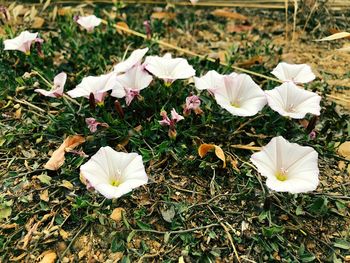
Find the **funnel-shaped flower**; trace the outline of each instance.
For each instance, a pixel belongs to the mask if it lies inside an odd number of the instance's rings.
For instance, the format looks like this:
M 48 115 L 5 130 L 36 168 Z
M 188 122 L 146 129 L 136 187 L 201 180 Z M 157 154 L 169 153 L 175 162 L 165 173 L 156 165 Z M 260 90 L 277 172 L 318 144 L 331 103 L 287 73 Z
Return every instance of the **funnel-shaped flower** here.
M 86 118 L 85 121 L 90 131 L 90 132 L 95 133 L 97 131 L 97 127 L 99 126 L 107 128 L 110 126 L 106 123 L 99 122 L 94 118 Z
M 92 93 L 96 102 L 97 103 L 101 103 L 104 101 L 104 97 L 106 96 L 108 89 L 106 89 L 107 82 L 108 82 L 113 73 L 108 73 L 110 74 L 106 74 L 98 76 L 90 76 L 83 78 L 82 82 L 74 89 L 66 93 L 73 98 L 82 97 L 88 98 L 89 99 L 91 93 Z
M 310 66 L 306 64 L 289 64 L 284 62 L 280 62 L 277 66 L 271 73 L 277 77 L 279 79 L 283 81 L 290 81 L 296 83 L 294 84 L 302 83 L 306 83 L 310 82 L 315 79 L 315 75 L 312 71 Z
M 5 46 L 4 50 L 17 50 L 23 52 L 28 55 L 29 53 L 30 55 L 30 49 L 32 44 L 37 38 L 38 33 L 31 33 L 28 31 L 24 31 L 20 33 L 20 35 L 12 39 L 10 39 L 4 40 L 4 46 Z
M 124 74 L 120 75 L 116 78 L 120 85 L 120 87 L 113 88 L 111 95 L 118 98 L 126 97 L 126 104 L 129 105 L 136 95 L 137 97 L 141 90 L 149 86 L 153 78 L 147 71 L 145 71 L 142 65 L 138 64 L 129 70 Z
M 200 108 L 201 102 L 200 98 L 198 96 L 194 95 L 191 95 L 186 98 L 186 101 L 183 112 L 184 115 L 187 116 L 191 113 L 192 109 L 196 114 L 202 114 L 203 112 Z
M 286 116 L 297 119 L 303 119 L 308 112 L 315 115 L 320 115 L 320 103 L 321 97 L 315 93 L 303 89 L 297 86 L 291 82 L 287 82 L 271 90 L 265 92 L 267 97 L 268 105 L 275 111 L 276 111 L 283 116 Z
M 183 58 L 172 58 L 170 53 L 166 53 L 163 57 L 155 56 L 150 56 L 146 57 L 145 62 L 145 67 L 147 71 L 148 71 L 157 77 L 163 79 L 167 85 L 171 85 L 171 83 L 177 79 L 186 79 L 191 77 L 195 75 L 195 71 L 192 66 L 188 64 L 187 60 Z
M 245 74 L 239 74 L 232 76 L 224 76 L 224 86 L 216 90 L 214 94 L 217 102 L 220 106 L 230 112 L 231 114 L 239 116 L 252 116 L 262 109 L 266 103 L 266 98 L 264 93 L 258 85 L 253 81 L 251 77 Z
M 316 189 L 319 182 L 318 177 L 319 171 L 317 162 L 318 154 L 313 148 L 306 146 L 301 146 L 295 143 L 290 143 L 282 137 L 280 136 L 274 138 L 259 152 L 252 155 L 250 159 L 257 168 L 260 174 L 267 178 L 266 183 L 269 188 L 273 190 L 283 192 L 298 193 L 312 191 Z
M 129 57 L 125 60 L 119 63 L 114 66 L 114 73 L 118 74 L 123 73 L 129 70 L 136 65 L 141 63 L 142 59 L 149 49 L 147 48 L 143 48 L 145 49 L 137 49 L 133 51 Z
M 64 72 L 59 73 L 61 74 L 56 75 L 54 79 L 54 83 L 52 89 L 49 91 L 42 89 L 35 89 L 34 91 L 39 93 L 45 96 L 50 97 L 56 97 L 54 98 L 61 97 L 63 94 L 64 88 L 65 82 L 66 84 L 67 74 Z
M 83 17 L 79 16 L 76 22 L 88 31 L 90 32 L 93 31 L 96 26 L 100 25 L 101 21 L 102 20 L 94 15 L 90 15 Z
M 214 70 L 209 70 L 204 76 L 200 77 L 194 77 L 194 79 L 195 87 L 199 90 L 207 90 L 213 94 L 214 94 L 217 89 L 224 87 L 224 75 L 219 74 L 219 73 Z
M 91 157 L 89 161 L 80 167 L 81 176 L 89 186 L 93 188 L 107 198 L 111 199 L 114 198 L 118 198 L 138 187 L 147 183 L 148 179 L 142 160 L 141 156 L 135 153 L 131 153 L 117 152 L 108 146 L 106 147 L 101 147 L 97 153 Z

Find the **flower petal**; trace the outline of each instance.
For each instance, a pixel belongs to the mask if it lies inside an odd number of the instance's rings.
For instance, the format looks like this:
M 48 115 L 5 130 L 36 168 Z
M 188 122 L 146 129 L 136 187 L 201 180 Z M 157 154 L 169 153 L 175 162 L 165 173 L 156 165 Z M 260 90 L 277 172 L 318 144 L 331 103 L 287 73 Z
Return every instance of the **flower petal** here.
M 307 113 L 310 113 L 316 115 L 320 115 L 320 103 L 321 97 L 315 93 L 305 90 L 301 88 L 290 82 L 286 82 L 272 90 L 266 91 L 265 92 L 267 98 L 268 104 L 274 111 L 276 111 L 283 116 L 287 116 L 298 119 L 304 118 Z
M 137 49 L 133 51 L 129 57 L 125 60 L 121 62 L 114 66 L 114 73 L 118 74 L 123 73 L 129 70 L 134 66 L 137 64 L 141 63 L 141 61 L 144 56 L 148 51 L 150 49 L 146 48 L 143 48 L 145 49 Z
M 307 83 L 313 81 L 316 77 L 314 73 L 312 71 L 310 66 L 306 64 L 289 64 L 284 62 L 280 62 L 277 66 L 271 73 L 277 77 L 279 79 L 283 81 L 291 81 L 297 84 L 298 83 Z

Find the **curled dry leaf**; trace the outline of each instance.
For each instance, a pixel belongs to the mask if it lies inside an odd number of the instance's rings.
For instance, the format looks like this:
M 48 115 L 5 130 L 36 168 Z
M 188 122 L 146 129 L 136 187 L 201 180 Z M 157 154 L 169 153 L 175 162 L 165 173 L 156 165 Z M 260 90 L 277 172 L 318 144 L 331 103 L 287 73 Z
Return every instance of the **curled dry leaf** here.
M 128 33 L 119 28 L 123 28 L 128 30 L 129 28 L 129 26 L 127 25 L 128 24 L 122 21 L 116 23 L 117 29 L 117 33 L 122 34 Z
M 338 151 L 339 155 L 340 155 L 345 158 L 349 160 L 350 160 L 350 141 L 347 141 L 343 143 L 339 146 Z
M 346 38 L 350 37 L 350 33 L 348 32 L 338 32 L 340 33 L 336 33 L 321 39 L 317 40 L 318 41 L 330 41 L 339 39 Z
M 116 222 L 120 222 L 122 219 L 122 213 L 126 212 L 125 211 L 125 210 L 126 209 L 122 208 L 118 207 L 120 208 L 115 208 L 110 216 L 110 218 L 114 220 Z
M 152 19 L 167 20 L 171 20 L 175 19 L 176 15 L 175 13 L 169 12 L 156 12 L 152 13 L 151 17 Z
M 85 142 L 85 138 L 79 135 L 75 135 L 73 136 L 68 136 L 57 150 L 54 151 L 51 157 L 47 163 L 45 164 L 44 168 L 50 170 L 58 170 L 63 164 L 65 160 L 65 152 L 67 152 L 71 151 L 76 147 Z
M 198 149 L 198 153 L 201 158 L 202 158 L 206 155 L 208 151 L 214 150 L 215 154 L 219 159 L 223 161 L 223 168 L 227 167 L 226 166 L 226 160 L 224 152 L 221 147 L 218 146 L 213 144 L 201 144 L 199 148 Z
M 240 20 L 245 21 L 249 19 L 245 16 L 238 13 L 233 12 L 225 10 L 226 9 L 216 9 L 211 13 L 213 16 L 222 17 L 230 19 Z
M 57 257 L 56 253 L 52 250 L 51 250 L 44 252 L 42 255 L 43 257 L 41 261 L 39 262 L 42 263 L 53 263 L 55 262 Z

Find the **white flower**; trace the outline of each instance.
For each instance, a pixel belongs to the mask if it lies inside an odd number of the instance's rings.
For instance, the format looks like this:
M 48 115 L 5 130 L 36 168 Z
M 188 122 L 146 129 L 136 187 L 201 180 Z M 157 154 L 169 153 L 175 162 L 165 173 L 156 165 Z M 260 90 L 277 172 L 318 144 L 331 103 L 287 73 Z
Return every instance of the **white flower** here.
M 37 38 L 38 33 L 31 33 L 28 31 L 24 31 L 20 33 L 20 35 L 12 39 L 10 39 L 4 40 L 4 46 L 5 46 L 4 50 L 18 50 L 23 52 L 27 54 L 31 53 L 30 52 L 31 45 Z
M 224 77 L 225 75 L 220 74 L 214 70 L 209 70 L 204 76 L 200 77 L 194 77 L 194 79 L 195 87 L 199 90 L 207 90 L 212 93 L 214 94 L 217 89 L 225 86 L 224 81 Z
M 271 90 L 265 92 L 269 106 L 283 116 L 286 116 L 297 119 L 303 119 L 308 112 L 315 115 L 320 115 L 320 103 L 321 97 L 315 93 L 303 89 L 297 86 L 291 82 L 287 82 Z
M 129 70 L 137 64 L 140 64 L 142 59 L 149 49 L 147 48 L 143 48 L 145 49 L 137 49 L 133 51 L 129 57 L 125 60 L 121 62 L 114 66 L 114 73 L 118 74 L 123 73 Z
M 102 20 L 94 15 L 88 15 L 90 16 L 80 17 L 77 19 L 77 23 L 90 32 L 93 31 L 96 26 L 100 25 L 101 21 Z
M 112 90 L 111 96 L 119 98 L 126 97 L 126 102 L 128 106 L 136 95 L 137 97 L 141 90 L 149 86 L 153 78 L 147 71 L 145 71 L 143 66 L 139 64 L 135 66 L 129 70 L 125 73 L 116 77 L 117 81 L 119 82 L 120 86 L 113 89 Z
M 251 77 L 245 74 L 239 74 L 232 76 L 224 76 L 224 86 L 220 88 L 215 90 L 214 94 L 217 102 L 220 106 L 230 112 L 231 114 L 239 116 L 253 116 L 258 112 L 265 106 L 266 102 L 266 98 L 264 93 L 258 85 L 253 81 Z
M 177 79 L 186 79 L 191 77 L 195 75 L 195 71 L 192 66 L 188 64 L 187 60 L 183 58 L 172 58 L 170 53 L 166 53 L 163 57 L 155 56 L 150 56 L 146 57 L 145 62 L 145 67 L 147 71 L 148 71 L 157 77 L 163 79 L 168 86 Z
M 267 178 L 266 185 L 273 190 L 283 192 L 298 193 L 312 191 L 316 189 L 319 182 L 318 176 L 319 172 L 317 161 L 318 159 L 318 153 L 313 148 L 306 146 L 301 146 L 295 143 L 290 143 L 282 137 L 280 136 L 274 138 L 259 152 L 252 155 L 250 159 L 257 168 L 260 174 Z
M 51 90 L 49 91 L 42 89 L 35 89 L 34 91 L 39 93 L 45 96 L 52 97 L 61 97 L 63 94 L 64 88 L 65 82 L 66 84 L 67 75 L 65 72 L 61 72 L 61 73 L 55 76 L 54 80 L 54 84 Z
M 94 95 L 95 100 L 97 103 L 101 103 L 104 101 L 104 97 L 106 96 L 108 89 L 106 89 L 106 86 L 113 73 L 114 72 L 111 73 L 98 76 L 90 76 L 83 78 L 82 82 L 78 85 L 77 84 L 76 88 L 67 92 L 68 95 L 73 98 L 82 97 L 88 98 L 88 100 L 91 93 Z
M 140 155 L 136 153 L 131 153 L 117 152 L 108 146 L 106 147 L 101 147 L 97 153 L 93 155 L 89 161 L 80 167 L 80 171 L 81 177 L 83 177 L 88 185 L 93 188 L 107 198 L 111 199 L 114 198 L 118 198 L 125 194 L 142 185 L 147 184 L 148 178 Z
M 315 79 L 315 75 L 312 71 L 310 66 L 306 64 L 289 64 L 284 62 L 280 62 L 277 66 L 271 73 L 277 77 L 279 79 L 283 81 L 290 81 L 296 83 L 294 84 L 302 83 L 306 83 L 310 82 Z

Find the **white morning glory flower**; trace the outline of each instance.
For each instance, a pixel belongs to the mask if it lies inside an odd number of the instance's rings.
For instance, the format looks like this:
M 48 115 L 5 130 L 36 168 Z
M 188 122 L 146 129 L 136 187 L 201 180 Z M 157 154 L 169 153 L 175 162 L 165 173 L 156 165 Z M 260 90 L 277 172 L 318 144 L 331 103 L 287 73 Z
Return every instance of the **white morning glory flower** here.
M 143 48 L 145 49 L 137 49 L 133 51 L 129 57 L 125 60 L 119 63 L 114 66 L 114 73 L 118 74 L 123 73 L 124 73 L 129 70 L 136 65 L 141 63 L 142 59 L 149 49 L 147 48 Z
M 131 153 L 117 152 L 108 146 L 106 147 L 101 147 L 97 153 L 91 157 L 89 161 L 80 167 L 80 174 L 89 187 L 93 188 L 104 196 L 109 199 L 118 198 L 125 194 L 142 185 L 147 184 L 148 178 L 140 155 L 136 153 Z
M 57 98 L 62 96 L 63 94 L 64 88 L 65 82 L 66 84 L 67 74 L 64 72 L 59 73 L 61 74 L 56 75 L 54 79 L 54 83 L 52 89 L 49 91 L 42 89 L 35 89 L 34 91 L 39 93 L 45 96 L 49 97 L 53 97 Z
M 164 80 L 167 85 L 171 85 L 172 82 L 178 79 L 187 79 L 195 75 L 195 71 L 192 66 L 188 64 L 187 60 L 183 58 L 172 58 L 170 53 L 166 53 L 163 57 L 155 56 L 150 56 L 146 57 L 144 65 L 147 71 L 159 78 Z
M 94 15 L 90 15 L 85 17 L 79 16 L 79 17 L 76 22 L 88 31 L 90 32 L 93 31 L 96 26 L 100 25 L 101 21 L 102 20 Z
M 289 64 L 284 62 L 280 62 L 277 66 L 271 73 L 276 76 L 279 80 L 281 80 L 285 82 L 290 81 L 296 83 L 294 84 L 303 83 L 307 83 L 313 81 L 316 77 L 314 73 L 312 71 L 310 66 L 306 64 Z
M 17 50 L 23 52 L 28 55 L 29 53 L 30 55 L 30 49 L 32 44 L 37 38 L 38 33 L 31 33 L 28 31 L 24 31 L 20 33 L 20 35 L 12 39 L 10 39 L 4 40 L 4 50 Z
M 134 98 L 139 95 L 141 90 L 149 86 L 153 78 L 147 71 L 145 71 L 143 66 L 139 64 L 135 66 L 129 70 L 125 73 L 116 77 L 117 81 L 119 82 L 120 86 L 113 89 L 112 90 L 111 96 L 119 98 L 126 97 L 126 104 L 129 105 Z
M 271 90 L 265 92 L 269 106 L 283 116 L 286 116 L 297 119 L 303 119 L 308 112 L 315 115 L 320 115 L 320 109 L 321 111 L 320 103 L 321 97 L 315 93 L 303 89 L 297 86 L 291 82 L 286 82 L 281 85 Z
M 79 85 L 76 86 L 76 88 L 67 92 L 68 95 L 73 98 L 82 97 L 88 98 L 89 99 L 91 92 L 94 96 L 95 100 L 97 103 L 101 103 L 104 101 L 104 97 L 107 95 L 106 90 L 107 92 L 106 86 L 113 73 L 114 72 L 111 73 L 98 76 L 92 76 L 84 77 L 82 81 Z
M 281 192 L 298 193 L 312 191 L 316 189 L 319 182 L 318 176 L 319 172 L 318 165 L 318 153 L 313 148 L 306 146 L 302 146 L 295 143 L 291 143 L 280 136 L 274 138 L 259 152 L 252 155 L 250 159 L 257 168 L 261 175 L 267 178 L 266 184 L 270 189 Z
M 214 95 L 217 102 L 220 106 L 228 111 L 232 114 L 238 116 L 253 116 L 258 112 L 265 106 L 266 102 L 266 98 L 264 93 L 261 89 L 252 79 L 249 75 L 243 74 L 239 74 L 231 76 L 224 76 L 224 86 L 215 90 Z
M 201 90 L 207 90 L 211 93 L 214 94 L 217 89 L 225 86 L 224 81 L 224 77 L 225 75 L 220 74 L 214 70 L 211 70 L 201 77 L 194 77 L 194 81 L 196 89 Z

